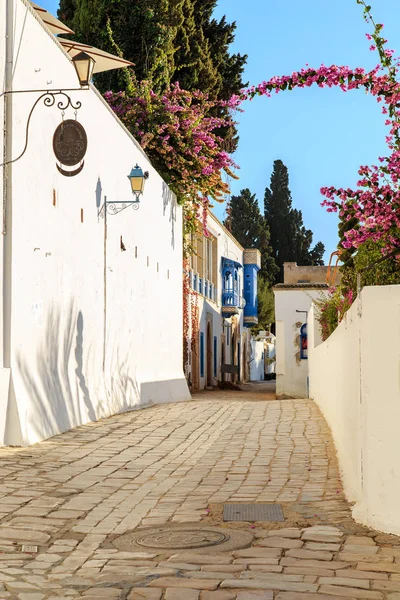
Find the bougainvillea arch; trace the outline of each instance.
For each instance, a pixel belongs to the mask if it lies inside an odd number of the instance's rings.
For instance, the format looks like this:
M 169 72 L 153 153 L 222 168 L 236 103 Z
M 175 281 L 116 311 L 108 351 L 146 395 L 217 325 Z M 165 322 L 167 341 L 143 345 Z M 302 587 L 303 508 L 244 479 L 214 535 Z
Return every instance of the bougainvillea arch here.
M 380 62 L 371 72 L 360 68 L 351 69 L 346 66 L 321 66 L 317 69 L 306 68 L 287 76 L 276 77 L 243 91 L 239 96 L 233 96 L 229 102 L 214 102 L 201 92 L 186 92 L 177 84 L 161 96 L 154 94 L 148 81 L 137 84 L 134 93 L 128 96 L 123 93 L 106 93 L 106 100 L 148 153 L 154 165 L 176 194 L 184 209 L 185 232 L 195 231 L 201 218 L 206 236 L 206 214 L 211 201 L 223 201 L 229 189 L 222 173 L 236 177 L 233 171 L 237 166 L 223 147 L 223 139 L 218 135 L 218 131 L 233 124 L 233 111 L 240 110 L 243 102 L 256 96 L 270 96 L 274 93 L 313 86 L 326 87 L 338 87 L 345 92 L 363 88 L 377 100 L 386 116 L 388 156 L 379 157 L 379 165 L 359 167 L 357 185 L 354 189 L 329 186 L 320 189 L 325 199 L 322 204 L 331 212 L 338 212 L 343 221 L 357 220 L 357 228 L 346 230 L 343 247 L 357 247 L 369 240 L 380 242 L 384 253 L 400 246 L 400 83 L 397 79 L 400 63 L 394 52 L 386 47 L 387 41 L 382 37 L 383 25 L 375 22 L 371 14 L 371 7 L 362 0 L 356 0 L 363 8 L 365 21 L 373 27 L 367 37 L 372 43 L 369 49 L 378 51 Z M 223 108 L 230 108 L 230 115 L 217 116 Z

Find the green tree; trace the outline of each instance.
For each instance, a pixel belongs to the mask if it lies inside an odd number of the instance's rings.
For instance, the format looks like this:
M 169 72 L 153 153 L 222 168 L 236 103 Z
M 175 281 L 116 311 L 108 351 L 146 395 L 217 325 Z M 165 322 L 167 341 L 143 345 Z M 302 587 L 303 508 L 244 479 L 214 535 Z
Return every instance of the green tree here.
M 263 330 L 267 330 L 270 324 L 272 324 L 275 320 L 275 304 L 274 295 L 270 283 L 264 280 L 260 275 L 258 278 L 258 325 L 254 329 L 258 331 Z
M 118 53 L 135 64 L 134 69 L 136 80 L 151 79 L 155 90 L 159 91 L 169 85 L 174 68 L 174 38 L 184 19 L 182 0 L 143 0 L 133 3 L 126 0 L 61 0 L 57 16 L 75 31 L 75 38 L 79 41 L 99 47 L 112 53 Z M 116 91 L 127 90 L 120 71 L 111 71 L 95 76 L 96 86 L 103 92 L 110 90 Z
M 361 286 L 389 285 L 396 285 L 400 284 L 400 251 L 386 257 L 381 253 L 384 246 L 384 241 L 376 242 L 369 240 L 359 246 L 357 253 L 352 255 L 352 261 L 348 265 L 341 268 L 342 274 L 342 287 L 345 291 L 352 290 L 354 294 L 357 292 L 357 275 L 361 274 Z
M 288 170 L 281 160 L 276 159 L 271 177 L 270 188 L 266 188 L 264 199 L 264 216 L 270 231 L 270 241 L 272 248 L 272 255 L 279 269 L 276 282 L 283 281 L 283 262 L 296 262 L 301 265 L 323 265 L 322 257 L 325 250 L 324 245 L 319 241 L 312 249 L 313 232 L 304 226 L 302 212 L 292 207 L 292 199 L 289 184 Z
M 227 100 L 246 86 L 242 79 L 247 56 L 230 53 L 230 46 L 234 40 L 236 23 L 227 23 L 225 16 L 218 22 L 212 15 L 218 0 L 142 0 L 138 3 L 127 0 L 60 0 L 59 18 L 74 30 L 76 40 L 94 45 L 112 53 L 117 53 L 134 63 L 134 78 L 138 81 L 149 79 L 156 93 L 161 93 L 178 80 L 182 89 L 193 91 L 199 89 L 215 100 Z M 130 79 L 122 71 L 111 71 L 94 76 L 99 91 L 129 91 Z M 237 145 L 236 128 L 232 126 L 219 132 L 226 141 L 226 151 L 233 151 Z M 226 114 L 228 109 L 221 107 L 217 112 Z
M 259 250 L 261 254 L 261 264 L 260 277 L 270 285 L 274 280 L 277 270 L 276 266 L 271 254 L 270 238 L 268 227 L 260 211 L 256 196 L 247 188 L 240 191 L 240 195 L 232 196 L 229 205 L 229 214 L 224 224 L 244 248 L 255 248 Z

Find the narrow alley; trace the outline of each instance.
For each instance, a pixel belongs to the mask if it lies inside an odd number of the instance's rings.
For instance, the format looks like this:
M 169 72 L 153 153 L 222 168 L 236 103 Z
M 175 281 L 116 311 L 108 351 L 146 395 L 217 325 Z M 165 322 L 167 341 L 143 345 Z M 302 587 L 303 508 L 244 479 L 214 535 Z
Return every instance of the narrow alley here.
M 0 448 L 0 581 L 0 598 L 38 600 L 76 597 L 145 600 L 297 600 L 347 598 L 379 600 L 400 598 L 400 539 L 369 530 L 354 522 L 343 494 L 334 450 L 328 427 L 312 400 L 274 400 L 269 383 L 243 387 L 244 391 L 205 392 L 194 396 L 193 402 L 163 405 L 115 416 L 100 422 L 88 424 L 28 448 Z M 223 503 L 280 503 L 285 521 L 223 522 Z

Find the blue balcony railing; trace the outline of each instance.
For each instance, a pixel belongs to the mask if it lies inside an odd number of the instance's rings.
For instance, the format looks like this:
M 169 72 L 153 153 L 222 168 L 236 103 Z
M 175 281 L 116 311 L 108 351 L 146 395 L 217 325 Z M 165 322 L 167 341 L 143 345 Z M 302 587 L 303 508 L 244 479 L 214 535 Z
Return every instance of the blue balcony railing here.
M 224 306 L 228 306 L 239 307 L 239 302 L 240 298 L 239 295 L 239 291 L 235 289 L 224 289 L 222 293 L 222 305 Z

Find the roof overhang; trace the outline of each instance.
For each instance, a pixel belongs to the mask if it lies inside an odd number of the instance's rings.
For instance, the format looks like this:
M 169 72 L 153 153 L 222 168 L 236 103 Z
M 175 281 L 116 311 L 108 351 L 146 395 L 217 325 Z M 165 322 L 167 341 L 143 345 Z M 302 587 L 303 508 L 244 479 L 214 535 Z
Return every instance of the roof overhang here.
M 71 34 L 75 33 L 72 30 L 46 10 L 35 3 L 31 1 L 30 3 L 38 16 L 52 33 L 56 35 L 61 34 Z
M 222 259 L 223 267 L 241 269 L 243 268 L 243 265 L 237 261 L 234 260 L 223 256 Z
M 95 62 L 93 73 L 98 73 L 110 70 L 132 66 L 133 66 L 133 63 L 122 58 L 111 54 L 89 45 L 70 40 L 59 38 L 58 40 L 68 54 L 72 58 L 81 52 L 84 52 L 92 57 Z

